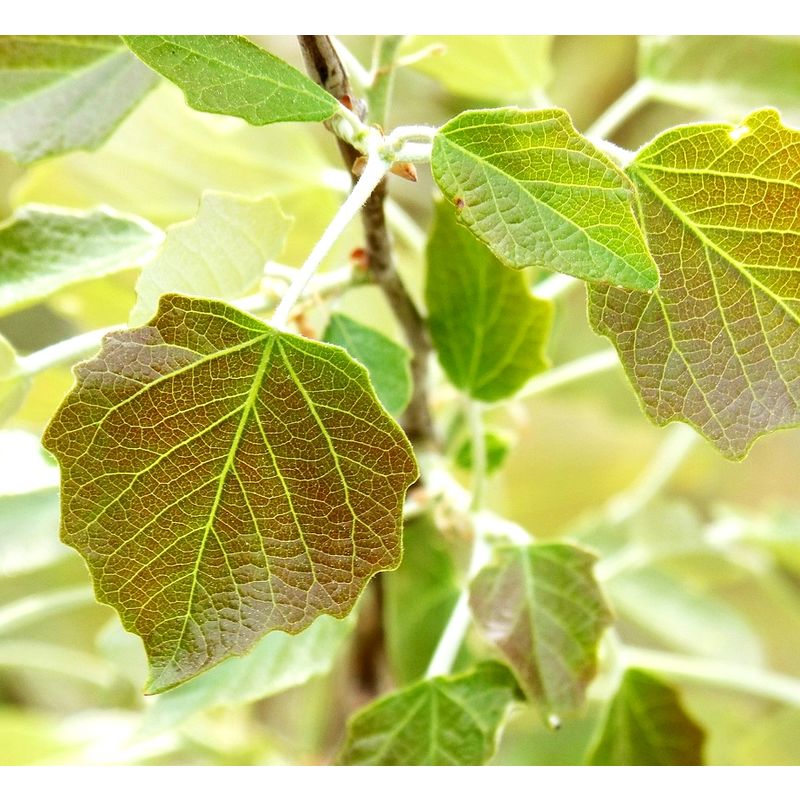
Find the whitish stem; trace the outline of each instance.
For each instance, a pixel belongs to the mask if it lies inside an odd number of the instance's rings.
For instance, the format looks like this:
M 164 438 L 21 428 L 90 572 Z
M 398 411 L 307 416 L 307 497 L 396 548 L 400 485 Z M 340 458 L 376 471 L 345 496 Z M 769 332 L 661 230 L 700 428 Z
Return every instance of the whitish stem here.
M 26 670 L 35 669 L 53 672 L 58 675 L 67 676 L 93 684 L 102 689 L 110 688 L 116 680 L 116 673 L 103 661 L 89 654 L 69 648 L 37 641 L 8 639 L 0 641 L 0 668 L 7 667 Z
M 619 359 L 616 352 L 612 349 L 607 349 L 579 358 L 556 367 L 529 380 L 517 394 L 515 399 L 521 399 L 537 395 L 596 374 L 608 371 L 619 365 Z
M 392 230 L 413 250 L 420 255 L 424 252 L 427 239 L 426 233 L 413 218 L 401 205 L 391 198 L 388 198 L 385 204 L 385 211 L 387 220 Z
M 372 77 L 369 71 L 365 68 L 354 54 L 343 43 L 338 37 L 330 36 L 331 40 L 338 55 L 345 67 L 349 78 L 355 83 L 357 88 L 362 95 L 372 83 Z
M 72 608 L 94 604 L 94 595 L 90 587 L 86 586 L 77 587 L 38 594 L 23 598 L 0 608 L 0 635 L 5 635 L 15 629 L 27 626 L 53 615 L 72 610 Z
M 734 664 L 725 661 L 670 653 L 624 645 L 619 648 L 619 656 L 626 667 L 635 667 L 649 670 L 678 679 L 722 689 L 729 689 L 800 707 L 800 679 L 783 675 L 762 669 Z
M 640 79 L 630 87 L 605 110 L 585 132 L 587 138 L 607 139 L 623 122 L 647 103 L 652 98 L 652 87 L 649 81 Z
M 119 325 L 90 331 L 62 341 L 25 356 L 18 357 L 18 369 L 22 375 L 30 377 L 50 368 L 65 365 L 70 365 L 97 351 L 100 346 L 103 336 L 119 329 Z
M 554 299 L 579 285 L 581 282 L 574 277 L 559 273 L 557 273 L 546 278 L 542 281 L 532 287 L 533 294 L 542 299 Z
M 274 327 L 285 329 L 291 312 L 324 258 L 386 174 L 389 165 L 374 149 L 370 155 L 361 177 L 326 229 L 282 298 L 270 322 Z

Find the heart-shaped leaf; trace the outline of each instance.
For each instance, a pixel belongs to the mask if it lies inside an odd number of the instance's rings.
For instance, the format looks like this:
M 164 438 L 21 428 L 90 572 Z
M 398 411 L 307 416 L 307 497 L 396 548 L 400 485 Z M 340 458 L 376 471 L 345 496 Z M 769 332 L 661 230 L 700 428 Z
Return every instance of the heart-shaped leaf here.
M 758 435 L 800 423 L 800 188 L 800 132 L 783 127 L 776 111 L 768 109 L 752 113 L 738 128 L 723 123 L 683 126 L 665 132 L 639 152 L 628 170 L 639 191 L 642 221 L 662 278 L 658 292 L 651 294 L 598 286 L 589 288 L 590 319 L 596 330 L 612 340 L 648 414 L 661 426 L 675 420 L 689 422 L 729 458 L 742 458 Z
M 234 654 L 244 653 L 268 630 L 301 631 L 320 615 L 347 616 L 368 579 L 377 571 L 396 568 L 401 556 L 400 534 L 404 494 L 417 472 L 411 448 L 402 431 L 377 402 L 365 369 L 339 348 L 278 331 L 222 302 L 165 295 L 150 326 L 106 336 L 101 354 L 76 368 L 77 383 L 47 429 L 43 443 L 58 457 L 62 470 L 62 539 L 85 556 L 100 600 L 117 608 L 125 627 L 143 638 L 152 671 L 147 691 L 160 692 L 189 678 Z
M 659 277 L 631 207 L 635 192 L 629 180 L 610 159 L 576 131 L 567 112 L 557 109 L 527 111 L 513 108 L 463 112 L 443 126 L 434 138 L 431 160 L 432 174 L 445 196 L 456 206 L 460 220 L 508 266 L 518 268 L 537 266 L 582 278 L 645 291 L 655 288 Z

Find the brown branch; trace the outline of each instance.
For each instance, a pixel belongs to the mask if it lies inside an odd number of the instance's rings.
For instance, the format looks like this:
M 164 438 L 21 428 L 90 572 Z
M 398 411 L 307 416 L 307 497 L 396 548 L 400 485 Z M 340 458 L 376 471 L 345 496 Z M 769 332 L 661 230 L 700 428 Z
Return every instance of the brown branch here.
M 362 219 L 368 256 L 368 267 L 371 278 L 383 291 L 400 325 L 412 353 L 411 368 L 413 383 L 413 395 L 401 421 L 404 429 L 410 440 L 417 445 L 429 445 L 435 442 L 435 433 L 428 400 L 427 378 L 431 346 L 425 322 L 405 288 L 395 268 L 393 252 L 384 212 L 384 202 L 387 190 L 385 179 L 377 187 L 362 209 Z M 367 113 L 363 103 L 353 95 L 346 71 L 328 36 L 298 36 L 307 71 L 311 77 L 338 100 L 355 111 L 363 119 Z M 352 173 L 353 164 L 361 154 L 347 142 L 337 139 L 340 152 L 347 169 Z

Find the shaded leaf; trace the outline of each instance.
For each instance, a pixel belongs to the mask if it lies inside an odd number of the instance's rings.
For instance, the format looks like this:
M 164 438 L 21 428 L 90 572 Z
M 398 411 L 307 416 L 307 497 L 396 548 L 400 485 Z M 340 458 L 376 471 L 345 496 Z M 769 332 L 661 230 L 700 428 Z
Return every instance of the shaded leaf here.
M 367 580 L 377 571 L 396 568 L 401 556 L 400 531 L 403 496 L 417 472 L 411 448 L 400 429 L 378 404 L 364 369 L 338 348 L 280 332 L 222 302 L 165 295 L 150 326 L 108 335 L 100 355 L 76 368 L 77 383 L 46 431 L 44 443 L 59 459 L 62 470 L 62 539 L 84 555 L 94 578 L 98 599 L 116 607 L 126 628 L 143 637 L 151 668 L 148 692 L 164 691 L 232 655 L 246 652 L 266 631 L 300 632 L 322 613 L 346 617 Z
M 661 426 L 675 420 L 687 421 L 729 458 L 741 459 L 759 435 L 800 422 L 800 228 L 796 210 L 800 201 L 800 132 L 783 127 L 775 110 L 754 111 L 737 129 L 724 123 L 683 126 L 667 131 L 640 151 L 628 169 L 639 190 L 641 214 L 651 250 L 662 274 L 659 291 L 651 295 L 606 287 L 590 287 L 590 319 L 595 329 L 612 340 L 647 413 Z
M 249 653 L 238 658 L 230 659 L 186 683 L 158 696 L 154 704 L 147 708 L 143 725 L 145 734 L 153 735 L 170 730 L 198 712 L 224 706 L 232 707 L 256 701 L 305 683 L 313 677 L 327 673 L 333 666 L 354 626 L 355 619 L 353 613 L 341 621 L 325 616 L 318 619 L 305 630 L 295 636 L 278 631 L 258 642 Z
M 625 673 L 621 684 L 611 703 L 599 737 L 588 756 L 587 762 L 592 765 L 631 766 L 694 766 L 703 764 L 702 751 L 705 733 L 687 714 L 676 691 L 653 676 L 639 669 L 629 669 Z
M 0 41 L 0 151 L 6 152 L 19 163 L 26 164 L 44 157 L 76 149 L 93 149 L 100 145 L 138 102 L 156 84 L 157 78 L 131 55 L 117 36 L 1 36 Z
M 487 428 L 484 435 L 485 463 L 487 474 L 491 474 L 500 469 L 504 463 L 513 444 L 513 440 L 506 432 L 491 428 Z M 465 470 L 473 470 L 473 451 L 471 438 L 466 437 L 456 452 L 454 458 L 456 465 Z
M 254 126 L 283 121 L 325 121 L 337 111 L 338 103 L 329 93 L 293 67 L 241 36 L 208 35 L 204 36 L 124 36 L 124 41 L 136 55 L 150 67 L 176 84 L 184 93 L 188 104 L 196 110 L 241 117 Z
M 144 267 L 136 286 L 137 302 L 131 312 L 131 325 L 142 324 L 156 312 L 159 295 L 176 292 L 220 299 L 237 299 L 254 287 L 262 276 L 265 263 L 277 257 L 283 248 L 292 221 L 283 214 L 277 201 L 269 196 L 254 200 L 227 193 L 210 191 L 203 194 L 196 216 L 187 222 L 176 224 L 168 229 L 165 241 L 156 257 Z
M 552 37 L 548 36 L 414 36 L 406 38 L 402 47 L 402 54 L 407 55 L 435 45 L 442 45 L 443 51 L 432 54 L 414 63 L 413 68 L 435 78 L 450 91 L 463 96 L 529 101 L 534 92 L 543 88 L 549 83 L 552 76 L 550 57 Z
M 554 543 L 517 547 L 500 547 L 493 562 L 482 570 L 473 581 L 470 590 L 470 604 L 477 623 L 484 636 L 498 647 L 512 667 L 527 695 L 533 700 L 541 702 L 547 712 L 557 714 L 576 710 L 582 705 L 586 689 L 596 673 L 598 645 L 604 629 L 610 624 L 612 617 L 592 572 L 596 559 L 589 553 L 569 544 Z
M 533 375 L 549 367 L 544 351 L 552 323 L 552 304 L 531 295 L 524 275 L 506 268 L 457 221 L 451 206 L 439 202 L 427 249 L 426 304 L 428 308 L 428 326 L 441 364 L 454 385 L 479 400 L 495 401 L 512 395 Z
M 429 513 L 405 523 L 403 537 L 404 549 L 402 562 L 399 569 L 386 575 L 384 579 L 385 600 L 384 613 L 387 651 L 394 679 L 402 685 L 421 679 L 431 659 L 460 592 L 458 577 L 447 542 Z
M 20 373 L 16 353 L 10 343 L 0 334 L 0 424 L 4 421 L 18 409 L 29 387 L 30 379 Z
M 487 662 L 464 674 L 426 680 L 382 698 L 354 715 L 348 723 L 348 735 L 339 762 L 348 765 L 426 766 L 471 766 L 485 764 L 494 753 L 498 734 L 510 705 L 515 700 L 516 686 L 514 679 L 505 667 L 495 662 Z
M 777 106 L 792 119 L 800 122 L 800 85 L 795 77 L 800 71 L 800 40 L 795 36 L 640 36 L 639 75 L 648 82 L 648 91 L 652 97 L 735 119 L 742 117 L 751 109 L 767 105 Z
M 589 280 L 649 291 L 658 284 L 658 275 L 633 212 L 634 190 L 628 179 L 611 160 L 575 130 L 567 112 L 557 109 L 530 111 L 508 108 L 462 113 L 444 125 L 434 138 L 431 160 L 432 174 L 444 194 L 456 207 L 460 221 L 506 265 L 516 268 L 539 266 Z
M 409 363 L 410 355 L 408 350 L 376 330 L 362 324 L 350 317 L 340 313 L 333 313 L 330 318 L 322 338 L 327 342 L 342 347 L 355 359 L 366 367 L 378 398 L 386 409 L 396 417 L 404 411 L 411 397 L 412 383 Z
M 22 208 L 0 226 L 0 315 L 36 303 L 68 285 L 138 265 L 149 259 L 162 238 L 161 232 L 143 220 L 128 217 L 100 208 L 85 212 L 31 205 Z

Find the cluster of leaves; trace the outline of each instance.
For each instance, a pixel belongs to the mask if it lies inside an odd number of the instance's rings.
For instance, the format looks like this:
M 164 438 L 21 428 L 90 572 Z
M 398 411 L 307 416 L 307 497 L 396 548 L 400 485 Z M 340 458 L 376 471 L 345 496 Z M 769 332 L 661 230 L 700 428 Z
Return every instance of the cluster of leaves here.
M 386 576 L 387 618 L 410 617 L 419 624 L 387 625 L 388 647 L 401 687 L 354 714 L 338 760 L 348 764 L 479 764 L 490 760 L 510 710 L 531 702 L 551 724 L 580 710 L 597 671 L 600 642 L 614 618 L 594 571 L 596 557 L 577 543 L 503 542 L 502 525 L 488 533 L 501 541 L 461 595 L 458 569 L 430 510 L 403 527 L 405 493 L 420 476 L 415 451 L 398 423 L 413 394 L 408 351 L 393 339 L 342 312 L 329 313 L 320 341 L 272 326 L 258 316 L 270 306 L 263 266 L 285 252 L 292 224 L 275 193 L 253 198 L 217 191 L 203 192 L 194 218 L 162 230 L 129 209 L 77 211 L 29 203 L 0 227 L 0 315 L 38 303 L 69 286 L 139 266 L 131 328 L 106 335 L 99 353 L 76 368 L 75 383 L 42 439 L 61 467 L 61 539 L 84 556 L 97 594 L 144 643 L 149 666 L 146 692 L 160 694 L 147 724 L 160 731 L 201 710 L 271 696 L 331 669 L 356 622 L 357 602 L 375 573 L 405 568 Z M 728 458 L 741 459 L 759 435 L 800 423 L 800 222 L 800 133 L 784 125 L 775 109 L 749 110 L 742 122 L 682 125 L 662 133 L 622 164 L 614 149 L 581 134 L 563 109 L 511 107 L 465 111 L 435 130 L 430 153 L 431 174 L 441 192 L 427 244 L 424 296 L 427 329 L 447 380 L 472 404 L 506 402 L 550 365 L 545 353 L 553 318 L 552 303 L 532 292 L 528 267 L 559 272 L 587 283 L 590 324 L 613 342 L 645 412 L 657 423 L 688 422 Z M 348 120 L 347 110 L 310 78 L 245 38 L 228 36 L 2 37 L 0 148 L 21 164 L 100 144 L 162 76 L 181 89 L 191 109 L 239 118 L 249 125 Z M 648 671 L 620 669 L 586 760 L 595 764 L 700 764 L 704 735 L 673 688 Z M 475 94 L 491 78 L 508 98 L 542 89 L 549 78 L 548 38 L 538 36 L 517 58 L 509 42 L 499 42 L 511 66 L 496 77 L 448 68 L 448 58 L 474 64 L 456 40 L 444 58 L 419 61 L 454 92 Z M 705 86 L 732 81 L 729 68 L 710 75 L 686 74 L 679 54 L 691 41 L 647 41 L 639 67 L 653 97 L 707 99 Z M 427 663 L 463 598 L 482 641 L 453 675 L 426 673 Z M 0 416 L 7 418 L 20 408 L 34 371 L 0 337 Z M 457 462 L 479 474 L 501 465 L 507 445 L 481 430 L 472 440 L 454 435 Z M 743 68 L 749 100 L 798 98 Z M 777 43 L 773 58 L 794 63 L 797 46 Z M 626 609 L 626 589 L 607 585 L 617 606 Z M 54 487 L 48 484 L 40 513 L 53 513 Z M 240 302 L 256 289 L 255 305 Z

